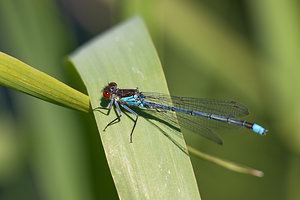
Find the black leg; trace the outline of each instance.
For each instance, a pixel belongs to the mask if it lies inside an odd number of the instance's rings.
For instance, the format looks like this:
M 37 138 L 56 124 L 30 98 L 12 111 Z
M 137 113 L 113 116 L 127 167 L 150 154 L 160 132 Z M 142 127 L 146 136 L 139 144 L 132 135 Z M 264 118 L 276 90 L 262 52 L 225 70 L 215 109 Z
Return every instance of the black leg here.
M 117 100 L 114 100 L 114 103 L 119 113 L 119 116 L 118 116 L 113 120 L 106 125 L 103 131 L 105 131 L 107 127 L 111 125 L 117 120 L 119 120 L 122 115 L 120 108 L 117 102 Z M 110 105 L 109 107 L 111 107 Z
M 113 97 L 111 100 L 108 108 L 104 107 L 97 107 L 92 110 L 94 111 L 98 109 L 104 109 L 109 111 L 111 108 L 114 101 Z
M 133 132 L 135 128 L 138 118 L 138 114 L 136 113 L 135 112 L 125 105 L 121 104 L 122 107 L 126 109 L 126 110 L 130 112 L 136 116 L 136 120 L 135 118 L 134 124 L 130 135 L 130 143 L 132 143 L 132 138 Z

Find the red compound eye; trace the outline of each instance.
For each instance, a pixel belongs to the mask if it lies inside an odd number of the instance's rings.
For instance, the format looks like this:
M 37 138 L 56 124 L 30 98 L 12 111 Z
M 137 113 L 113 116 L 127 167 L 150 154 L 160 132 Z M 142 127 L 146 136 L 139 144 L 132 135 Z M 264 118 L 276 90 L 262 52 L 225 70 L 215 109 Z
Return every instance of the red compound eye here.
M 104 90 L 103 92 L 103 96 L 108 99 L 109 97 L 110 99 L 110 93 L 108 91 Z

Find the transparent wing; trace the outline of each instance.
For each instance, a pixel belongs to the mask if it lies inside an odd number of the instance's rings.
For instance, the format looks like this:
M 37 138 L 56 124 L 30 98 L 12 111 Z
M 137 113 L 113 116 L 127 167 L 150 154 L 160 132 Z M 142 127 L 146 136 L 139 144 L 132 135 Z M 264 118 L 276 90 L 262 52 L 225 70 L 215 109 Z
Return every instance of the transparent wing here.
M 159 104 L 181 108 L 207 113 L 214 114 L 226 117 L 230 117 L 232 118 L 244 116 L 249 114 L 248 110 L 246 106 L 238 102 L 229 100 L 217 100 L 201 98 L 185 97 L 181 97 L 171 96 L 164 94 L 158 93 L 142 92 L 142 93 L 147 101 Z
M 234 118 L 247 115 L 249 114 L 247 107 L 240 103 L 235 101 L 225 100 L 217 100 L 200 98 L 180 97 L 165 95 L 167 94 L 142 92 L 144 96 L 146 101 L 158 104 L 170 106 L 206 113 L 218 115 L 226 117 Z M 189 115 L 181 112 L 176 112 L 177 119 L 180 126 L 204 137 L 210 140 L 219 144 L 222 144 L 222 141 L 219 135 L 214 132 L 211 128 L 237 128 L 238 126 L 211 119 L 206 118 L 193 115 Z M 163 118 L 173 123 L 177 123 L 175 115 L 171 112 L 167 110 L 161 110 L 158 114 Z
M 180 127 L 184 128 L 202 136 L 218 144 L 222 144 L 223 143 L 222 140 L 219 135 L 214 132 L 214 131 L 202 124 L 194 120 L 195 119 L 200 117 L 194 116 L 194 118 L 193 119 L 189 118 L 192 116 L 183 113 L 179 113 L 177 112 L 175 116 L 174 113 L 166 110 L 161 110 L 163 111 L 159 111 L 154 115 L 160 115 L 161 118 L 168 121 L 170 123 L 176 125 L 178 120 Z M 177 120 L 176 118 L 177 115 Z

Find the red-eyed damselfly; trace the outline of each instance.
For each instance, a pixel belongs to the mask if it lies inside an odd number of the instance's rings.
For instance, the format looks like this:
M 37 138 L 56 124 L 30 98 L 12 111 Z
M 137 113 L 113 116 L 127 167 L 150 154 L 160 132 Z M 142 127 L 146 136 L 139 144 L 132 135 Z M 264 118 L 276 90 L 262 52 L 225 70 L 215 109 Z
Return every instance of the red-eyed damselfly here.
M 132 144 L 132 135 L 138 120 L 138 114 L 127 106 L 134 106 L 146 109 L 150 109 L 154 110 L 165 119 L 173 123 L 177 122 L 176 118 L 177 117 L 179 125 L 182 127 L 192 131 L 210 140 L 219 144 L 223 144 L 219 135 L 214 132 L 211 128 L 220 125 L 245 127 L 261 135 L 265 135 L 268 130 L 257 124 L 238 119 L 236 117 L 244 116 L 249 114 L 247 107 L 240 103 L 235 101 L 225 100 L 216 100 L 199 98 L 170 96 L 165 94 L 146 92 L 141 92 L 137 89 L 119 89 L 116 82 L 110 82 L 103 90 L 103 98 L 110 99 L 110 103 L 108 107 L 98 107 L 93 110 L 102 109 L 110 110 L 113 104 L 115 105 L 118 111 L 119 115 L 105 126 L 104 130 L 111 125 L 117 120 L 119 120 L 122 115 L 119 104 L 125 109 L 136 116 L 130 136 L 130 141 Z M 171 113 L 176 112 L 176 117 L 172 114 Z

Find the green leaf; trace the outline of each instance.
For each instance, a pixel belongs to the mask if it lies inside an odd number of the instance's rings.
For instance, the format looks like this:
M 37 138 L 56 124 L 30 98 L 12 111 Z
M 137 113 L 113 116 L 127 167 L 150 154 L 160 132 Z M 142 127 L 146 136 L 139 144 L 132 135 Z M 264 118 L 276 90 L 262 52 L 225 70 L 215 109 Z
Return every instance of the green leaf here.
M 24 63 L 19 60 L 8 55 L 4 53 L 0 52 L 0 84 L 25 93 L 52 103 L 53 103 L 78 110 L 88 112 L 89 108 L 89 98 L 85 95 L 59 81 L 48 75 Z
M 105 110 L 98 110 L 94 111 L 98 127 L 108 162 L 120 199 L 200 199 L 197 185 L 191 164 L 182 135 L 177 128 L 161 122 L 153 116 L 144 113 L 140 110 L 136 110 L 140 115 L 133 136 L 133 143 L 129 143 L 129 137 L 135 117 L 130 113 L 124 111 L 120 121 L 108 127 L 105 132 L 102 131 L 106 124 L 116 117 L 116 110 L 112 109 L 108 116 Z M 154 46 L 144 25 L 140 18 L 134 18 L 122 24 L 121 24 L 101 35 L 79 49 L 70 56 L 70 60 L 75 66 L 82 78 L 87 88 L 93 109 L 98 107 L 102 101 L 102 89 L 111 81 L 117 82 L 120 88 L 134 88 L 138 87 L 142 91 L 153 91 L 157 92 L 168 93 L 168 89 L 162 68 Z

